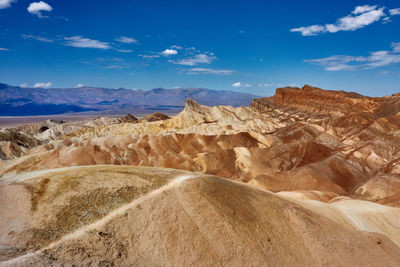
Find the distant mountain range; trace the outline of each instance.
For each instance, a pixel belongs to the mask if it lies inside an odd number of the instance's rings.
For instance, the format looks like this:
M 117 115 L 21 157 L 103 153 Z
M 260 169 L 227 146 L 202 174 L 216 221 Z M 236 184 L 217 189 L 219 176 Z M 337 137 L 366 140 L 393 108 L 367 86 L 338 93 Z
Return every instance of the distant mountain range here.
M 179 112 L 183 108 L 187 98 L 190 98 L 201 104 L 212 106 L 219 105 L 248 106 L 254 98 L 260 97 L 252 94 L 229 91 L 220 91 L 201 88 L 175 89 L 166 89 L 160 88 L 149 90 L 112 89 L 91 87 L 71 88 L 62 89 L 24 88 L 0 83 L 0 116 L 52 115 L 69 113 L 74 114 L 101 114 L 106 115 L 131 113 L 138 114 L 144 114 L 151 113 L 156 111 L 171 114 Z

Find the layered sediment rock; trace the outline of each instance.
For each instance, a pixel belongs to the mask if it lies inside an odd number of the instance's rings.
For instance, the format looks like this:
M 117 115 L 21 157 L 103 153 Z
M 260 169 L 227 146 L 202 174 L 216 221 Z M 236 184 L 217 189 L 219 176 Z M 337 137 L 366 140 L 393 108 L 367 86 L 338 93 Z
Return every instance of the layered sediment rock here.
M 5 265 L 55 265 L 59 264 L 114 265 L 212 265 L 218 262 L 224 265 L 292 265 L 397 266 L 400 261 L 400 95 L 373 98 L 340 91 L 328 91 L 308 86 L 301 88 L 279 88 L 274 97 L 257 99 L 248 107 L 215 106 L 207 107 L 188 99 L 183 111 L 171 118 L 155 114 L 139 121 L 103 118 L 92 121 L 57 124 L 42 132 L 3 130 L 3 160 L 0 164 L 0 195 L 2 203 L 0 210 L 0 256 Z

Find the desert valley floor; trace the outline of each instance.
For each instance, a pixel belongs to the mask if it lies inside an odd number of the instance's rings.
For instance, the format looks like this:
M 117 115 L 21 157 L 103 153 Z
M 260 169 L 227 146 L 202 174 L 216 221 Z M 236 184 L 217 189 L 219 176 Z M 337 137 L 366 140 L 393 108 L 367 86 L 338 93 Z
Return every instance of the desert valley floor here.
M 63 123 L 54 119 L 0 130 L 0 266 L 7 266 L 230 266 L 400 266 L 400 94 L 375 98 L 342 91 L 327 91 L 306 85 L 302 88 L 279 88 L 273 97 L 254 99 L 249 107 L 203 106 L 188 98 L 183 112 L 171 117 L 157 113 L 138 119 L 131 115 L 118 118 L 107 117 Z

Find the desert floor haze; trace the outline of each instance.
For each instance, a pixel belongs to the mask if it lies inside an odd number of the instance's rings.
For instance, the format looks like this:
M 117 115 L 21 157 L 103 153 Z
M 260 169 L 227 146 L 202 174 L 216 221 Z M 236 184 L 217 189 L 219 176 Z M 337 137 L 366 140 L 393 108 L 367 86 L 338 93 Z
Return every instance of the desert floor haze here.
M 400 94 L 380 97 L 370 97 L 343 91 L 330 91 L 306 85 L 301 88 L 293 87 L 278 88 L 274 96 L 254 99 L 249 106 L 204 106 L 189 98 L 180 114 L 170 116 L 157 112 L 138 118 L 130 114 L 120 117 L 105 117 L 69 122 L 50 120 L 0 130 L 0 266 L 98 266 L 212 266 L 217 264 L 228 266 L 398 266 L 400 262 Z
M 73 116 L 114 115 L 123 114 L 127 112 L 135 113 L 137 115 L 146 115 L 153 112 L 162 112 L 170 114 L 175 114 L 181 111 L 185 104 L 186 99 L 190 98 L 202 104 L 217 105 L 247 106 L 251 103 L 252 99 L 258 96 L 252 94 L 239 92 L 210 90 L 202 88 L 186 88 L 170 89 L 158 88 L 150 90 L 112 89 L 89 87 L 69 88 L 59 89 L 51 88 L 47 89 L 43 88 L 28 88 L 17 86 L 12 86 L 0 83 L 0 116 L 27 116 L 50 115 L 60 114 Z

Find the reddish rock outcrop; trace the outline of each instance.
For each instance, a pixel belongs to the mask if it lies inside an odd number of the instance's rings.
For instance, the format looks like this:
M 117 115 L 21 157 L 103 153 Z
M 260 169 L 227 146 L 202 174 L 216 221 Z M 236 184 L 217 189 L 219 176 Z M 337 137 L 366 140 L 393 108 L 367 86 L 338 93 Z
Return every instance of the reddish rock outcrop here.
M 304 85 L 301 89 L 296 87 L 290 87 L 278 88 L 273 98 L 273 103 L 276 105 L 281 107 L 290 105 L 290 106 L 309 111 L 318 113 L 339 114 L 343 114 L 357 112 L 373 112 L 379 107 L 379 98 L 366 97 L 356 93 L 340 91 L 329 91 L 307 85 Z

